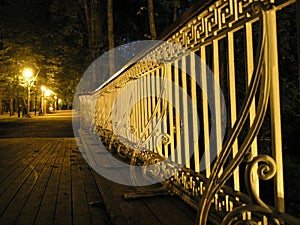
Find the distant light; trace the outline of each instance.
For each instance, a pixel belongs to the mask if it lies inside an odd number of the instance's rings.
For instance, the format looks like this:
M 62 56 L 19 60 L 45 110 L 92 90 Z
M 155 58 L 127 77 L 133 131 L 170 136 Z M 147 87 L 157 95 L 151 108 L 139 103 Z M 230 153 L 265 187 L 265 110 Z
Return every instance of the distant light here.
M 46 97 L 51 95 L 51 93 L 52 91 L 48 89 L 45 90 L 45 95 Z
M 41 86 L 41 90 L 44 92 L 46 89 L 46 87 L 45 86 Z
M 53 111 L 53 107 L 52 106 L 48 108 L 50 109 L 48 110 Z
M 28 81 L 30 81 L 31 76 L 32 78 L 33 73 L 31 69 L 27 68 L 25 70 L 24 68 L 23 74 L 24 78 Z

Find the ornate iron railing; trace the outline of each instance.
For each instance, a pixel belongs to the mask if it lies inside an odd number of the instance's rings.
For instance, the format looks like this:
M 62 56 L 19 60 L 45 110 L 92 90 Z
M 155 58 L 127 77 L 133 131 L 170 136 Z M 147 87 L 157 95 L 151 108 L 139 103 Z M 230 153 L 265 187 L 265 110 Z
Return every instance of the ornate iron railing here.
M 101 140 L 107 144 L 108 151 L 115 154 L 121 159 L 135 165 L 154 165 L 154 167 L 143 169 L 144 177 L 159 177 L 164 185 L 157 192 L 165 191 L 175 193 L 199 212 L 195 223 L 200 224 L 212 223 L 217 224 L 300 224 L 298 219 L 285 214 L 280 104 L 277 39 L 276 34 L 276 12 L 284 7 L 295 3 L 295 1 L 282 1 L 278 4 L 273 0 L 219 0 L 209 2 L 193 11 L 180 26 L 164 36 L 164 41 L 150 48 L 134 63 L 126 66 L 107 82 L 91 93 L 80 95 L 81 128 L 97 134 Z M 262 141 L 260 132 L 269 134 L 270 140 Z M 132 179 L 139 184 L 134 170 L 131 170 Z M 144 190 L 144 194 L 154 194 L 154 191 Z M 270 192 L 274 194 L 266 196 L 263 192 Z M 134 197 L 133 193 L 125 197 Z M 267 199 L 262 201 L 262 195 Z

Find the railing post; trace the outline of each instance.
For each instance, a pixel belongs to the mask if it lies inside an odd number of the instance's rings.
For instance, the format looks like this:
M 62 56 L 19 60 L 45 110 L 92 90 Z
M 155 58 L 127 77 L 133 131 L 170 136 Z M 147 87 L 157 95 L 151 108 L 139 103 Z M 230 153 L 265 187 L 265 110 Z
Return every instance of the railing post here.
M 266 26 L 267 32 L 266 61 L 266 69 L 270 74 L 271 83 L 270 92 L 270 104 L 271 118 L 272 140 L 272 146 L 273 156 L 277 166 L 277 171 L 275 177 L 275 184 L 274 191 L 275 205 L 279 212 L 285 212 L 284 199 L 284 189 L 283 170 L 282 147 L 281 121 L 280 104 L 279 80 L 278 57 L 277 39 L 276 16 L 276 10 L 271 10 L 267 12 L 267 17 Z

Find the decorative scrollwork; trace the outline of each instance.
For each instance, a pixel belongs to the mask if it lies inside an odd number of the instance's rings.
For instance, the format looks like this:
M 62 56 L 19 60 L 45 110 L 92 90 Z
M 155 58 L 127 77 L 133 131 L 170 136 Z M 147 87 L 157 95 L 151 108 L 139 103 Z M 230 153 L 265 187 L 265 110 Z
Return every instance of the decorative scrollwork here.
M 206 224 L 211 205 L 215 195 L 216 195 L 229 179 L 236 167 L 242 163 L 244 156 L 248 154 L 248 151 L 254 139 L 257 135 L 263 122 L 267 109 L 270 87 L 270 74 L 266 71 L 263 70 L 264 66 L 264 57 L 266 38 L 266 14 L 261 4 L 251 3 L 256 5 L 254 6 L 249 5 L 247 9 L 251 8 L 255 13 L 259 20 L 260 32 L 258 58 L 255 64 L 255 68 L 252 76 L 250 85 L 240 113 L 227 139 L 224 144 L 222 149 L 215 163 L 210 177 L 207 184 L 205 192 L 201 200 L 201 205 L 199 213 L 199 224 Z M 257 113 L 253 122 L 237 153 L 228 165 L 224 166 L 231 152 L 233 144 L 240 134 L 250 110 L 250 107 L 255 95 L 258 90 L 259 83 L 261 84 L 259 96 L 259 100 L 257 109 Z M 265 167 L 261 168 L 265 171 Z
M 254 157 L 250 163 L 246 166 L 245 174 L 246 182 L 246 186 L 248 193 L 251 197 L 252 202 L 259 205 L 264 208 L 267 209 L 271 210 L 261 199 L 259 196 L 259 190 L 256 189 L 255 182 L 252 180 L 256 173 L 260 179 L 264 180 L 268 180 L 272 178 L 273 178 L 276 173 L 276 163 L 273 158 L 267 155 L 260 155 L 255 157 Z
M 175 174 L 175 173 L 180 167 L 173 162 L 172 162 L 168 160 L 163 157 L 158 156 L 155 158 L 151 158 L 146 161 L 143 168 L 143 174 L 145 178 L 153 178 L 161 180 L 163 180 L 167 179 Z
M 222 222 L 222 225 L 245 225 L 243 224 L 250 225 L 258 225 L 259 223 L 255 220 L 250 218 L 245 220 L 241 220 L 241 215 L 244 213 L 250 212 L 254 212 L 259 213 L 262 217 L 265 216 L 268 220 L 268 224 L 277 225 L 281 224 L 279 219 L 277 218 L 276 217 L 276 213 L 269 210 L 261 206 L 257 205 L 249 204 L 251 205 L 246 205 L 238 207 L 227 215 Z
M 245 180 L 246 186 L 248 193 L 251 198 L 251 204 L 241 206 L 236 208 L 228 214 L 223 220 L 222 224 L 235 224 L 239 225 L 242 224 L 246 224 L 255 225 L 259 223 L 250 218 L 245 219 L 243 220 L 240 218 L 242 213 L 252 212 L 251 213 L 255 212 L 267 217 L 270 224 L 280 224 L 279 220 L 275 211 L 269 207 L 266 203 L 265 204 L 259 195 L 259 191 L 256 187 L 253 178 L 256 174 L 261 180 L 268 180 L 274 177 L 276 173 L 276 163 L 273 158 L 267 155 L 260 155 L 253 158 L 250 154 L 246 154 L 247 158 L 252 160 L 248 162 L 245 171 Z
M 171 140 L 170 135 L 166 133 L 162 133 L 158 135 L 156 139 L 157 146 L 160 142 L 164 145 L 166 145 L 170 144 Z

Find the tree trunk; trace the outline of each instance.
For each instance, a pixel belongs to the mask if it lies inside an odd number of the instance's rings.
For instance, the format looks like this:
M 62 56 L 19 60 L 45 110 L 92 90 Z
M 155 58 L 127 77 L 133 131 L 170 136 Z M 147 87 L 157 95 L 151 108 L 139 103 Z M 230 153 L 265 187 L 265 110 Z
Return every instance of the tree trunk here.
M 92 59 L 93 60 L 94 60 L 101 54 L 101 50 L 103 47 L 102 38 L 103 34 L 104 16 L 104 8 L 101 4 L 100 6 L 99 0 L 84 0 L 83 4 L 85 13 L 85 17 L 88 34 L 88 40 L 90 55 Z M 92 81 L 95 85 L 97 80 L 97 75 L 95 70 L 93 68 L 92 75 Z
M 107 11 L 108 29 L 108 38 L 109 50 L 115 49 L 114 48 L 114 32 L 113 15 L 113 0 L 108 0 L 107 3 Z M 113 51 L 110 51 L 109 54 L 109 71 L 110 76 L 112 76 L 114 72 L 114 56 Z
M 16 85 L 11 84 L 9 94 L 10 95 L 9 98 L 10 98 L 9 105 L 10 116 L 14 115 L 14 92 L 15 88 L 13 87 Z
M 103 47 L 103 41 L 102 37 L 103 31 L 104 22 L 105 10 L 104 5 L 99 2 L 99 0 L 94 0 L 95 10 L 95 24 L 94 22 L 95 28 L 95 47 L 96 57 L 98 57 L 101 55 L 101 51 L 100 51 Z
M 174 4 L 173 2 L 174 6 L 173 17 L 173 22 L 177 20 L 177 16 L 179 7 L 180 7 L 180 3 L 179 0 L 174 0 Z
M 89 2 L 90 1 L 87 0 L 83 1 L 84 5 L 85 17 L 86 23 L 88 34 L 88 41 L 90 52 L 91 50 L 92 42 L 91 27 L 92 26 L 91 22 L 90 7 Z
M 107 12 L 108 28 L 108 36 L 109 50 L 113 49 L 114 47 L 114 35 L 113 18 L 113 0 L 108 0 L 107 3 Z
M 154 8 L 154 1 L 152 0 L 148 0 L 148 11 L 149 23 L 150 27 L 151 39 L 155 39 L 156 37 L 156 29 L 155 25 Z

